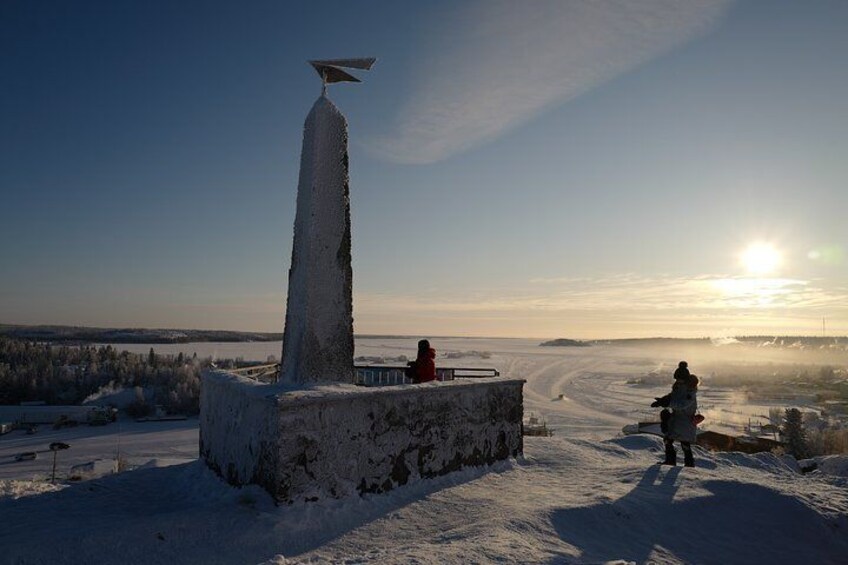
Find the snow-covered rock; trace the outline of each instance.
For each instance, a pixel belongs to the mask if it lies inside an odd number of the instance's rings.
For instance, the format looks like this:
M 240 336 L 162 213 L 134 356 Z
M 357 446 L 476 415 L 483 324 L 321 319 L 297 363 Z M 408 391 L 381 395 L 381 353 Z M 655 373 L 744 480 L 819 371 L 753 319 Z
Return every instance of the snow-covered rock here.
M 800 461 L 800 468 L 807 472 L 817 472 L 824 475 L 848 479 L 848 455 L 830 455 L 828 456 L 821 456 Z

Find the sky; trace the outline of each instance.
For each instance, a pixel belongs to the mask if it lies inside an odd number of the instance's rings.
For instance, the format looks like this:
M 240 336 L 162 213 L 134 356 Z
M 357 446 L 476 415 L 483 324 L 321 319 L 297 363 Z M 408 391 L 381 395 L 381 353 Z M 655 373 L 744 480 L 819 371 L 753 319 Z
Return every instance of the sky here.
M 721 0 L 405 2 L 195 2 L 90 0 L 83 2 L 5 0 L 0 12 L 0 323 L 282 331 L 303 122 L 321 87 L 307 59 L 374 56 L 379 60 L 360 84 L 331 85 L 329 94 L 349 122 L 355 332 L 367 334 L 604 338 L 661 336 L 686 337 L 768 334 L 847 335 L 848 320 L 848 3 L 840 1 Z

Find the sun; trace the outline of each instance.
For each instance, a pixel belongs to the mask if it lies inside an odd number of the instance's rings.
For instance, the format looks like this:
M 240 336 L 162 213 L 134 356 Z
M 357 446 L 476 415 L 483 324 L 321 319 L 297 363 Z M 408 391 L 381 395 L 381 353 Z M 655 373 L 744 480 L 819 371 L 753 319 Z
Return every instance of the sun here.
M 741 254 L 740 261 L 749 274 L 760 276 L 767 275 L 775 272 L 780 265 L 782 260 L 780 252 L 771 244 L 760 242 L 750 244 Z

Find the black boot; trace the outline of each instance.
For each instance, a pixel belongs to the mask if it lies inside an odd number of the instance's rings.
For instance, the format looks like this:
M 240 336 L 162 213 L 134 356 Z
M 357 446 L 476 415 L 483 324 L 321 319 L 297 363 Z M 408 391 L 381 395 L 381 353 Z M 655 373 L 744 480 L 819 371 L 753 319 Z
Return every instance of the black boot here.
M 695 467 L 695 459 L 692 455 L 692 446 L 687 443 L 683 443 L 683 465 L 686 467 Z
M 665 451 L 665 460 L 660 464 L 665 465 L 676 466 L 676 451 L 673 444 L 673 441 L 668 439 L 664 439 Z
M 689 467 L 695 467 L 693 455 L 691 448 L 691 445 L 687 442 L 683 442 L 682 447 L 684 455 L 684 466 Z

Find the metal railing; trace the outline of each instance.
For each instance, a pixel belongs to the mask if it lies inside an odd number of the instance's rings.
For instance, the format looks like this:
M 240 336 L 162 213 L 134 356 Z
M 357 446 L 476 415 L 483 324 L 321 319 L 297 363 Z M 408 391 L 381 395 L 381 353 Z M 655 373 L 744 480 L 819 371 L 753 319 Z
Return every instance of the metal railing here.
M 355 366 L 355 384 L 365 386 L 390 386 L 404 384 L 414 384 L 413 380 L 406 376 L 407 366 Z M 436 381 L 451 381 L 457 378 L 475 378 L 496 377 L 500 374 L 496 369 L 490 368 L 436 368 Z
M 227 372 L 260 381 L 266 383 L 272 383 L 277 381 L 280 366 L 279 362 L 274 364 L 259 365 L 226 370 Z
M 354 383 L 363 386 L 389 386 L 415 383 L 406 374 L 407 366 L 389 366 L 365 365 L 354 367 L 355 372 Z M 436 381 L 450 381 L 460 378 L 483 378 L 500 376 L 499 371 L 493 368 L 445 367 L 436 369 Z M 230 373 L 266 383 L 273 383 L 277 381 L 280 368 L 280 363 L 244 367 L 235 369 L 223 369 Z

